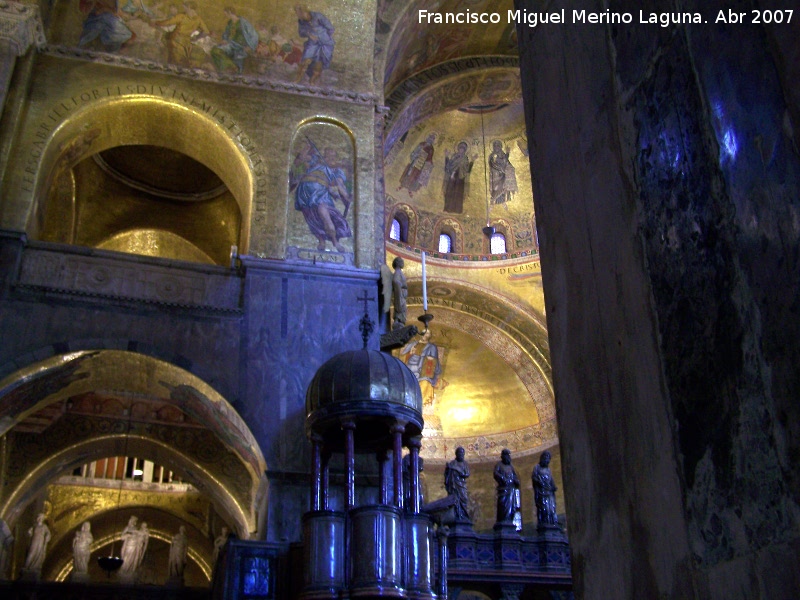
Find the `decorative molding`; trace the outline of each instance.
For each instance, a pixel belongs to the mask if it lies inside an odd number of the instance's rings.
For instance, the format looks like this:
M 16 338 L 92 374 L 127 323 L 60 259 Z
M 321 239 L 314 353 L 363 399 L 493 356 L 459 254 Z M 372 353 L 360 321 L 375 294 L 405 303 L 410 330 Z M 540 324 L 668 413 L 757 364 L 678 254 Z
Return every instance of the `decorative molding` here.
M 364 105 L 380 105 L 378 96 L 371 93 L 360 93 L 315 87 L 291 82 L 276 81 L 247 75 L 219 73 L 197 68 L 188 68 L 170 64 L 165 64 L 150 60 L 100 52 L 78 49 L 61 45 L 46 44 L 42 49 L 43 53 L 54 56 L 71 58 L 151 73 L 161 73 L 197 81 L 227 84 L 256 89 L 294 94 Z
M 40 49 L 46 45 L 44 31 L 38 7 L 17 2 L 8 2 L 2 1 L 0 5 L 0 40 L 4 41 L 15 48 L 16 56 L 23 56 L 32 45 Z
M 19 289 L 81 297 L 150 303 L 188 309 L 197 309 L 219 313 L 239 313 L 242 309 L 240 303 L 242 278 L 235 273 L 221 272 L 197 272 L 190 268 L 180 269 L 173 265 L 158 265 L 142 261 L 64 253 L 29 247 L 23 252 L 17 287 Z

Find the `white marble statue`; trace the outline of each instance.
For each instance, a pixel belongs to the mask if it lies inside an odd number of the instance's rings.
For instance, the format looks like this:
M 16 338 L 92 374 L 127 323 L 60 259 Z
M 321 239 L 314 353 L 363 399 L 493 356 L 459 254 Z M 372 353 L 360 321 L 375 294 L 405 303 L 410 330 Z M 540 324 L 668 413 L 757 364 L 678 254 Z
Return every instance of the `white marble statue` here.
M 169 579 L 175 581 L 181 580 L 182 582 L 187 559 L 188 547 L 188 541 L 185 526 L 180 526 L 179 531 L 172 537 L 169 555 Z
M 51 538 L 51 533 L 45 522 L 45 514 L 39 513 L 36 518 L 36 524 L 29 529 L 28 534 L 31 539 L 23 569 L 30 572 L 40 572 L 45 558 L 47 546 Z
M 91 524 L 87 521 L 82 524 L 81 529 L 76 532 L 74 537 L 72 546 L 73 550 L 73 575 L 87 575 L 90 556 L 91 554 L 91 546 L 94 540 L 91 530 Z
M 123 559 L 123 563 L 119 571 L 120 576 L 124 579 L 133 579 L 143 561 L 149 541 L 149 531 L 144 521 L 137 529 L 137 517 L 131 516 L 128 523 L 121 533 L 122 543 L 121 558 Z

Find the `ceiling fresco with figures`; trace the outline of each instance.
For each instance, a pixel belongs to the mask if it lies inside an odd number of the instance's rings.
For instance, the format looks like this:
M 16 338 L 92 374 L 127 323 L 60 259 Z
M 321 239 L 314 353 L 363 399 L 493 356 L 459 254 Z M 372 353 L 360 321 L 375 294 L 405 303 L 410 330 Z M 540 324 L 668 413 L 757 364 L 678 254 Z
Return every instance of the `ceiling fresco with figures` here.
M 414 0 L 407 2 L 400 0 L 379 0 L 376 34 L 376 55 L 384 66 L 383 84 L 387 94 L 402 81 L 431 66 L 464 56 L 517 55 L 516 29 L 505 19 L 506 11 L 513 8 L 513 0 Z M 440 24 L 420 22 L 419 10 L 444 13 L 489 12 L 497 12 L 504 16 L 499 24 L 464 25 Z
M 490 221 L 506 234 L 508 252 L 534 251 L 537 246 L 534 232 L 531 176 L 527 158 L 527 144 L 522 107 L 519 103 L 495 106 L 465 107 L 440 114 L 417 124 L 398 141 L 385 161 L 385 186 L 387 198 L 387 210 L 391 215 L 398 205 L 409 206 L 416 214 L 417 225 L 414 239 L 407 240 L 410 245 L 430 250 L 437 250 L 438 234 L 444 225 L 456 232 L 454 253 L 459 254 L 488 254 L 488 246 L 481 229 Z
M 201 70 L 227 81 L 239 79 L 245 82 L 267 80 L 322 89 L 330 88 L 371 92 L 371 56 L 358 50 L 371 43 L 373 35 L 374 2 L 359 0 L 315 0 L 301 3 L 285 0 L 239 0 L 230 4 L 207 0 L 57 0 L 50 10 L 48 40 L 51 44 L 88 53 L 111 54 L 132 60 L 131 66 L 141 66 L 140 62 L 167 65 L 174 70 Z

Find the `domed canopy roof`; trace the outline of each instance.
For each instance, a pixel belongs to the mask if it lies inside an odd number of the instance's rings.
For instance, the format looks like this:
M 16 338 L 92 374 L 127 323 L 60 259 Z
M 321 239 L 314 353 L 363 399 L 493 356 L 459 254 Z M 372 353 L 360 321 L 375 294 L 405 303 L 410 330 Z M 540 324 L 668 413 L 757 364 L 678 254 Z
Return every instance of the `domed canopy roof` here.
M 341 434 L 341 423 L 350 419 L 356 423 L 356 445 L 358 450 L 370 450 L 376 445 L 382 445 L 379 441 L 388 431 L 388 427 L 364 427 L 365 423 L 377 421 L 387 425 L 399 422 L 406 424 L 405 438 L 420 434 L 422 429 L 422 398 L 418 380 L 402 361 L 386 353 L 364 349 L 343 352 L 334 356 L 320 367 L 309 385 L 306 396 L 307 432 L 322 435 L 331 443 Z

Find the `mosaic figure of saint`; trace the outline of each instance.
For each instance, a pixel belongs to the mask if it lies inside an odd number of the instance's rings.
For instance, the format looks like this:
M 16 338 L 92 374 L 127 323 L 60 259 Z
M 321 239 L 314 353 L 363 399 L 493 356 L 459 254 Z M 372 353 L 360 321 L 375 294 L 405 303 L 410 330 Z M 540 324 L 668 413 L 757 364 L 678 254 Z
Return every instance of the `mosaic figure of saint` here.
M 134 34 L 127 26 L 121 17 L 119 2 L 115 0 L 80 0 L 79 9 L 85 16 L 83 27 L 78 46 L 82 48 L 99 39 L 104 50 L 111 52 L 117 51 L 134 38 Z
M 461 214 L 463 210 L 463 203 L 468 191 L 468 179 L 474 163 L 477 158 L 477 153 L 471 157 L 467 155 L 468 145 L 465 141 L 460 141 L 456 147 L 456 152 L 451 155 L 448 149 L 445 153 L 444 180 L 443 185 L 444 207 L 445 212 Z
M 346 218 L 352 200 L 347 185 L 347 177 L 344 170 L 338 164 L 338 156 L 335 149 L 328 147 L 321 153 L 309 139 L 296 158 L 290 174 L 290 189 L 295 195 L 295 209 L 301 211 L 311 232 L 318 240 L 317 250 L 324 251 L 329 241 L 338 252 L 346 252 L 345 248 L 340 241 L 353 235 Z M 344 213 L 340 212 L 337 206 L 337 201 L 344 205 Z
M 413 339 L 401 349 L 399 358 L 406 364 L 419 381 L 423 399 L 423 405 L 432 405 L 434 398 L 434 390 L 439 380 L 442 370 L 439 358 L 438 347 L 430 341 L 431 331 L 427 329 L 420 339 Z
M 304 43 L 302 57 L 296 74 L 295 81 L 300 83 L 307 74 L 309 77 L 309 83 L 314 84 L 318 81 L 323 70 L 329 67 L 332 59 L 334 48 L 334 27 L 326 16 L 318 12 L 311 11 L 305 6 L 296 4 L 295 9 L 298 20 L 298 35 L 302 38 L 307 38 Z
M 168 53 L 168 62 L 188 66 L 192 65 L 192 54 L 195 44 L 200 37 L 208 36 L 211 32 L 197 12 L 197 5 L 194 0 L 190 0 L 183 3 L 183 12 L 179 12 L 171 5 L 172 14 L 165 19 L 154 22 L 154 25 L 162 28 L 171 29 L 165 36 Z
M 493 204 L 504 204 L 512 199 L 514 193 L 518 191 L 515 169 L 509 159 L 509 152 L 508 147 L 504 149 L 501 140 L 494 140 L 492 144 L 493 148 L 488 160 L 490 173 L 490 188 L 491 200 Z
M 244 69 L 244 59 L 256 50 L 259 39 L 257 31 L 248 20 L 238 15 L 235 8 L 230 5 L 223 9 L 228 21 L 224 32 L 222 36 L 223 42 L 214 47 L 211 51 L 211 57 L 217 70 L 221 72 L 234 70 L 241 74 Z
M 427 186 L 433 166 L 435 134 L 428 135 L 424 141 L 419 143 L 410 155 L 410 160 L 402 175 L 401 174 L 398 190 L 405 188 L 408 190 L 410 197 L 421 188 Z

